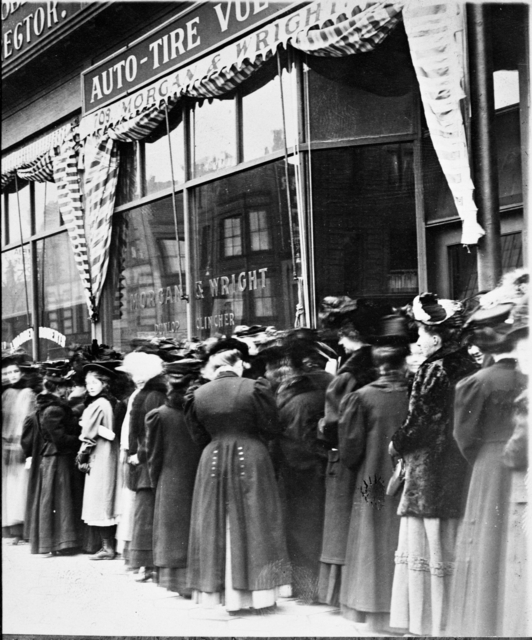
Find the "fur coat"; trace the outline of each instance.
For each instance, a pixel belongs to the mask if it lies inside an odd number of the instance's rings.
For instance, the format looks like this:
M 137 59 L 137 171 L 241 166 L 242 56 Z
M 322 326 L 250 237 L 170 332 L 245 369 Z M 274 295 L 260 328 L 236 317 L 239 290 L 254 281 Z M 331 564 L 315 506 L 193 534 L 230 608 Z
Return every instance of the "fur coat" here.
M 455 386 L 459 380 L 473 373 L 478 367 L 465 348 L 460 348 L 457 344 L 451 343 L 444 346 L 426 359 L 417 372 L 414 379 L 407 417 L 401 428 L 397 430 L 392 439 L 394 449 L 405 459 L 405 484 L 398 510 L 398 515 L 433 518 L 457 518 L 462 515 L 463 495 L 466 489 L 467 465 L 453 437 L 453 411 Z

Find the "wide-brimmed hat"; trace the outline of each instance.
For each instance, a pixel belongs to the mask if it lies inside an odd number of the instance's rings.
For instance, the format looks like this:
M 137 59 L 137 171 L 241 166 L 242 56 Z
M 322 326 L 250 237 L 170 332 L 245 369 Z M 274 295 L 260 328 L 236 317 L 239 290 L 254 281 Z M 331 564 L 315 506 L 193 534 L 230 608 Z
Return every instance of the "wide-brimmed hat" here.
M 382 315 L 391 311 L 391 306 L 385 310 L 367 300 L 358 300 L 352 299 L 347 296 L 331 296 L 324 298 L 320 306 L 319 315 L 320 324 L 325 329 L 333 329 L 348 333 L 355 332 L 364 338 L 374 332 L 375 324 Z
M 164 370 L 163 365 L 164 365 L 163 361 L 159 356 L 152 353 L 146 353 L 142 351 L 134 351 L 126 355 L 120 365 L 116 367 L 116 371 L 124 372 L 130 375 L 146 374 L 148 380 L 163 373 Z
M 414 298 L 412 305 L 412 313 L 415 320 L 420 323 L 429 326 L 439 325 L 451 321 L 455 324 L 463 324 L 464 320 L 464 307 L 460 302 L 448 299 L 440 299 L 436 294 L 427 292 L 419 295 Z
M 513 310 L 509 319 L 511 321 L 509 334 L 513 340 L 529 335 L 529 311 L 528 296 L 526 296 Z
M 113 378 L 116 377 L 116 372 L 119 368 L 121 361 L 94 361 L 83 365 L 83 372 L 85 375 L 92 371 L 100 372 L 99 373 Z
M 244 361 L 249 360 L 249 347 L 247 343 L 236 338 L 229 337 L 221 339 L 216 342 L 209 348 L 207 354 L 209 358 L 219 352 L 231 350 L 236 350 L 240 352 Z
M 167 374 L 177 377 L 181 376 L 198 374 L 205 363 L 196 358 L 183 358 L 173 362 L 165 363 L 164 369 Z
M 507 321 L 515 305 L 511 303 L 502 303 L 486 308 L 479 307 L 471 313 L 464 324 L 464 330 L 481 327 L 496 326 Z
M 371 343 L 377 346 L 405 346 L 409 344 L 410 340 L 409 328 L 408 323 L 408 319 L 403 315 L 397 313 L 385 316 L 381 319 L 378 325 L 377 333 L 371 337 Z

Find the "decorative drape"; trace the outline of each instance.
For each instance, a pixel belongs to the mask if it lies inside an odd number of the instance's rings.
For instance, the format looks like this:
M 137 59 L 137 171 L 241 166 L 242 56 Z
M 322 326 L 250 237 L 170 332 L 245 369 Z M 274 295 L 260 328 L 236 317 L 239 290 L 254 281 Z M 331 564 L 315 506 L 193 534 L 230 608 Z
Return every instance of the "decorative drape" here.
M 475 244 L 485 233 L 476 218 L 477 208 L 473 199 L 474 186 L 471 177 L 465 129 L 459 102 L 466 96 L 462 86 L 464 75 L 463 47 L 460 41 L 463 36 L 465 6 L 454 2 L 431 0 L 407 0 L 403 10 L 403 19 L 413 63 L 418 81 L 427 123 L 434 148 L 451 191 L 462 222 L 462 243 L 466 245 Z
M 184 96 L 195 98 L 214 98 L 233 90 L 259 68 L 275 53 L 279 44 L 292 44 L 302 50 L 318 55 L 345 55 L 373 50 L 387 35 L 400 19 L 401 4 L 383 2 L 371 3 L 345 0 L 341 2 L 317 2 L 263 28 L 269 33 L 264 37 L 260 51 L 250 51 L 256 38 L 239 46 L 250 57 L 230 58 L 226 56 L 233 50 L 230 46 L 216 54 L 217 65 L 210 63 L 211 71 L 206 75 L 200 75 L 196 64 L 193 75 L 182 72 L 182 77 L 188 79 L 170 96 L 168 107 L 174 106 Z M 128 142 L 144 139 L 163 121 L 166 106 L 163 102 L 128 120 L 124 120 L 103 130 L 98 138 L 97 151 L 89 164 L 85 183 L 86 211 L 88 222 L 91 273 L 93 278 L 94 305 L 98 306 L 109 263 L 109 251 L 119 160 L 117 142 Z M 307 24 L 303 30 L 295 29 L 292 35 L 286 35 L 286 24 L 289 19 L 295 24 Z

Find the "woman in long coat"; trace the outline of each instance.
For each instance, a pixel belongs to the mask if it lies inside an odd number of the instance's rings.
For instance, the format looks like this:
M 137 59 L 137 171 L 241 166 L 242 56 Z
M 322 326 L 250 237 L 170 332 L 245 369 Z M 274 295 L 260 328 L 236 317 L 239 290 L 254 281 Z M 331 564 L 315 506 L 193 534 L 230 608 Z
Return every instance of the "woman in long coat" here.
M 281 505 L 272 464 L 265 443 L 281 431 L 274 400 L 265 379 L 254 380 L 242 378 L 243 366 L 240 351 L 232 350 L 218 353 L 210 358 L 216 378 L 197 389 L 185 403 L 185 415 L 193 440 L 200 446 L 206 446 L 201 457 L 195 484 L 188 555 L 188 586 L 193 589 L 195 598 L 205 606 L 213 606 L 225 599 L 225 607 L 229 612 L 244 608 L 265 609 L 275 605 L 277 588 L 290 582 L 285 570 L 288 564 Z
M 194 379 L 192 375 L 186 375 L 186 367 L 201 365 L 200 361 L 194 360 L 190 364 L 180 361 L 167 365 L 167 373 L 173 374 L 170 390 L 165 405 L 149 412 L 146 417 L 146 452 L 149 472 L 152 483 L 155 488 L 155 501 L 153 535 L 154 564 L 158 569 L 158 585 L 177 592 L 183 595 L 189 595 L 186 585 L 187 558 L 193 493 L 196 473 L 201 455 L 201 448 L 193 442 L 185 422 L 183 408 L 185 393 L 190 382 Z M 176 375 L 182 376 L 177 380 Z
M 339 607 L 339 598 L 346 551 L 347 540 L 356 475 L 346 466 L 340 463 L 340 457 L 338 447 L 338 425 L 340 405 L 344 397 L 374 380 L 376 375 L 371 355 L 371 347 L 367 342 L 366 336 L 374 331 L 375 313 L 358 301 L 347 298 L 325 298 L 320 315 L 320 321 L 325 328 L 338 329 L 338 342 L 349 356 L 327 388 L 325 399 L 324 417 L 320 420 L 319 429 L 322 439 L 330 445 L 325 482 L 325 508 L 318 591 L 318 601 Z
M 449 633 L 466 636 L 480 636 L 503 635 L 507 530 L 511 494 L 512 472 L 504 463 L 504 451 L 514 427 L 512 418 L 516 399 L 526 387 L 526 376 L 517 370 L 509 324 L 502 320 L 498 325 L 474 330 L 473 341 L 482 351 L 490 353 L 495 361 L 492 365 L 461 381 L 456 389 L 454 434 L 461 451 L 472 467 L 472 471 L 466 507 L 458 538 L 456 553 L 456 566 L 451 599 Z M 524 612 L 515 607 L 514 614 L 519 618 Z
M 30 387 L 21 369 L 21 359 L 16 356 L 12 356 L 2 360 L 2 373 L 6 376 L 9 386 L 2 392 L 2 531 L 4 536 L 13 537 L 13 544 L 17 544 L 23 537 L 24 522 L 29 473 L 25 466 L 25 456 L 21 447 L 21 440 L 23 424 L 26 417 L 34 411 L 35 405 L 35 394 Z
M 154 578 L 153 537 L 153 524 L 155 501 L 154 486 L 148 471 L 146 448 L 146 433 L 145 420 L 147 413 L 165 404 L 167 388 L 163 372 L 163 361 L 156 354 L 141 352 L 133 352 L 126 355 L 123 364 L 116 369 L 124 371 L 130 376 L 136 387 L 135 395 L 128 405 L 127 425 L 128 435 L 128 468 L 126 477 L 128 488 L 134 492 L 131 535 L 127 561 L 130 568 L 139 572 L 138 581 L 147 581 Z
M 29 530 L 31 553 L 47 553 L 56 554 L 69 553 L 81 546 L 81 522 L 80 518 L 81 498 L 75 465 L 75 458 L 79 443 L 79 428 L 77 420 L 65 398 L 70 389 L 71 383 L 60 376 L 61 372 L 47 369 L 43 383 L 44 389 L 37 397 L 37 407 L 35 418 L 41 437 L 42 445 L 39 456 L 32 460 L 32 465 L 40 460 L 37 490 L 30 516 Z
M 414 317 L 419 326 L 418 344 L 426 359 L 415 374 L 406 421 L 392 437 L 391 455 L 401 455 L 405 461 L 405 483 L 398 509 L 401 520 L 391 601 L 390 626 L 397 628 L 405 628 L 417 635 L 442 635 L 450 590 L 458 521 L 463 512 L 463 495 L 467 488 L 467 464 L 461 455 L 452 435 L 454 391 L 457 381 L 477 370 L 477 366 L 459 340 L 464 320 L 463 306 L 456 301 L 440 300 L 432 293 L 415 297 L 413 304 Z
M 110 392 L 110 387 L 114 372 L 103 363 L 94 362 L 84 366 L 87 394 L 84 410 L 80 422 L 82 430 L 80 437 L 82 444 L 78 454 L 78 467 L 87 471 L 85 481 L 83 497 L 82 520 L 87 524 L 99 528 L 102 545 L 102 549 L 92 556 L 91 560 L 110 560 L 115 557 L 114 542 L 114 526 L 118 521 L 116 510 L 115 497 L 118 456 L 118 444 L 115 431 L 114 409 L 117 402 Z
M 280 459 L 279 470 L 285 503 L 287 543 L 292 571 L 292 592 L 294 596 L 309 602 L 318 602 L 318 590 L 325 508 L 325 477 L 329 445 L 318 438 L 318 424 L 324 413 L 325 393 L 332 380 L 332 375 L 318 368 L 307 368 L 305 361 L 313 356 L 313 346 L 302 341 L 288 342 L 285 346 L 287 372 L 285 381 L 278 388 L 276 398 L 282 430 L 279 440 Z
M 356 488 L 353 498 L 345 564 L 340 599 L 343 616 L 359 622 L 363 615 L 371 631 L 383 631 L 389 629 L 389 613 L 400 519 L 397 515 L 400 494 L 393 496 L 385 495 L 385 490 L 393 473 L 393 467 L 388 454 L 388 447 L 392 436 L 406 418 L 408 407 L 408 388 L 405 359 L 409 351 L 406 338 L 403 345 L 373 346 L 373 359 L 379 370 L 379 379 L 346 396 L 342 403 L 339 430 L 339 450 L 341 463 L 356 473 Z

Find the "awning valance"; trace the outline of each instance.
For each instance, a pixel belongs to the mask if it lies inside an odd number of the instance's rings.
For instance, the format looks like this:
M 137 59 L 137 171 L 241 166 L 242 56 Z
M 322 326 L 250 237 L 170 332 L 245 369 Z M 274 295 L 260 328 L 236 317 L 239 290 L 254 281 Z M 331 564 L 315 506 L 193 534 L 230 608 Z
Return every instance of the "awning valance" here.
M 329 56 L 342 56 L 351 53 L 370 51 L 383 40 L 401 19 L 402 2 L 362 2 L 358 0 L 318 0 L 267 25 L 255 32 L 197 61 L 170 74 L 110 105 L 85 116 L 81 121 L 80 134 L 82 138 L 95 133 L 103 133 L 110 127 L 135 117 L 150 109 L 183 96 L 200 97 L 212 97 L 231 90 L 240 84 L 274 54 L 280 44 L 285 46 L 289 43 L 296 48 L 318 55 Z

